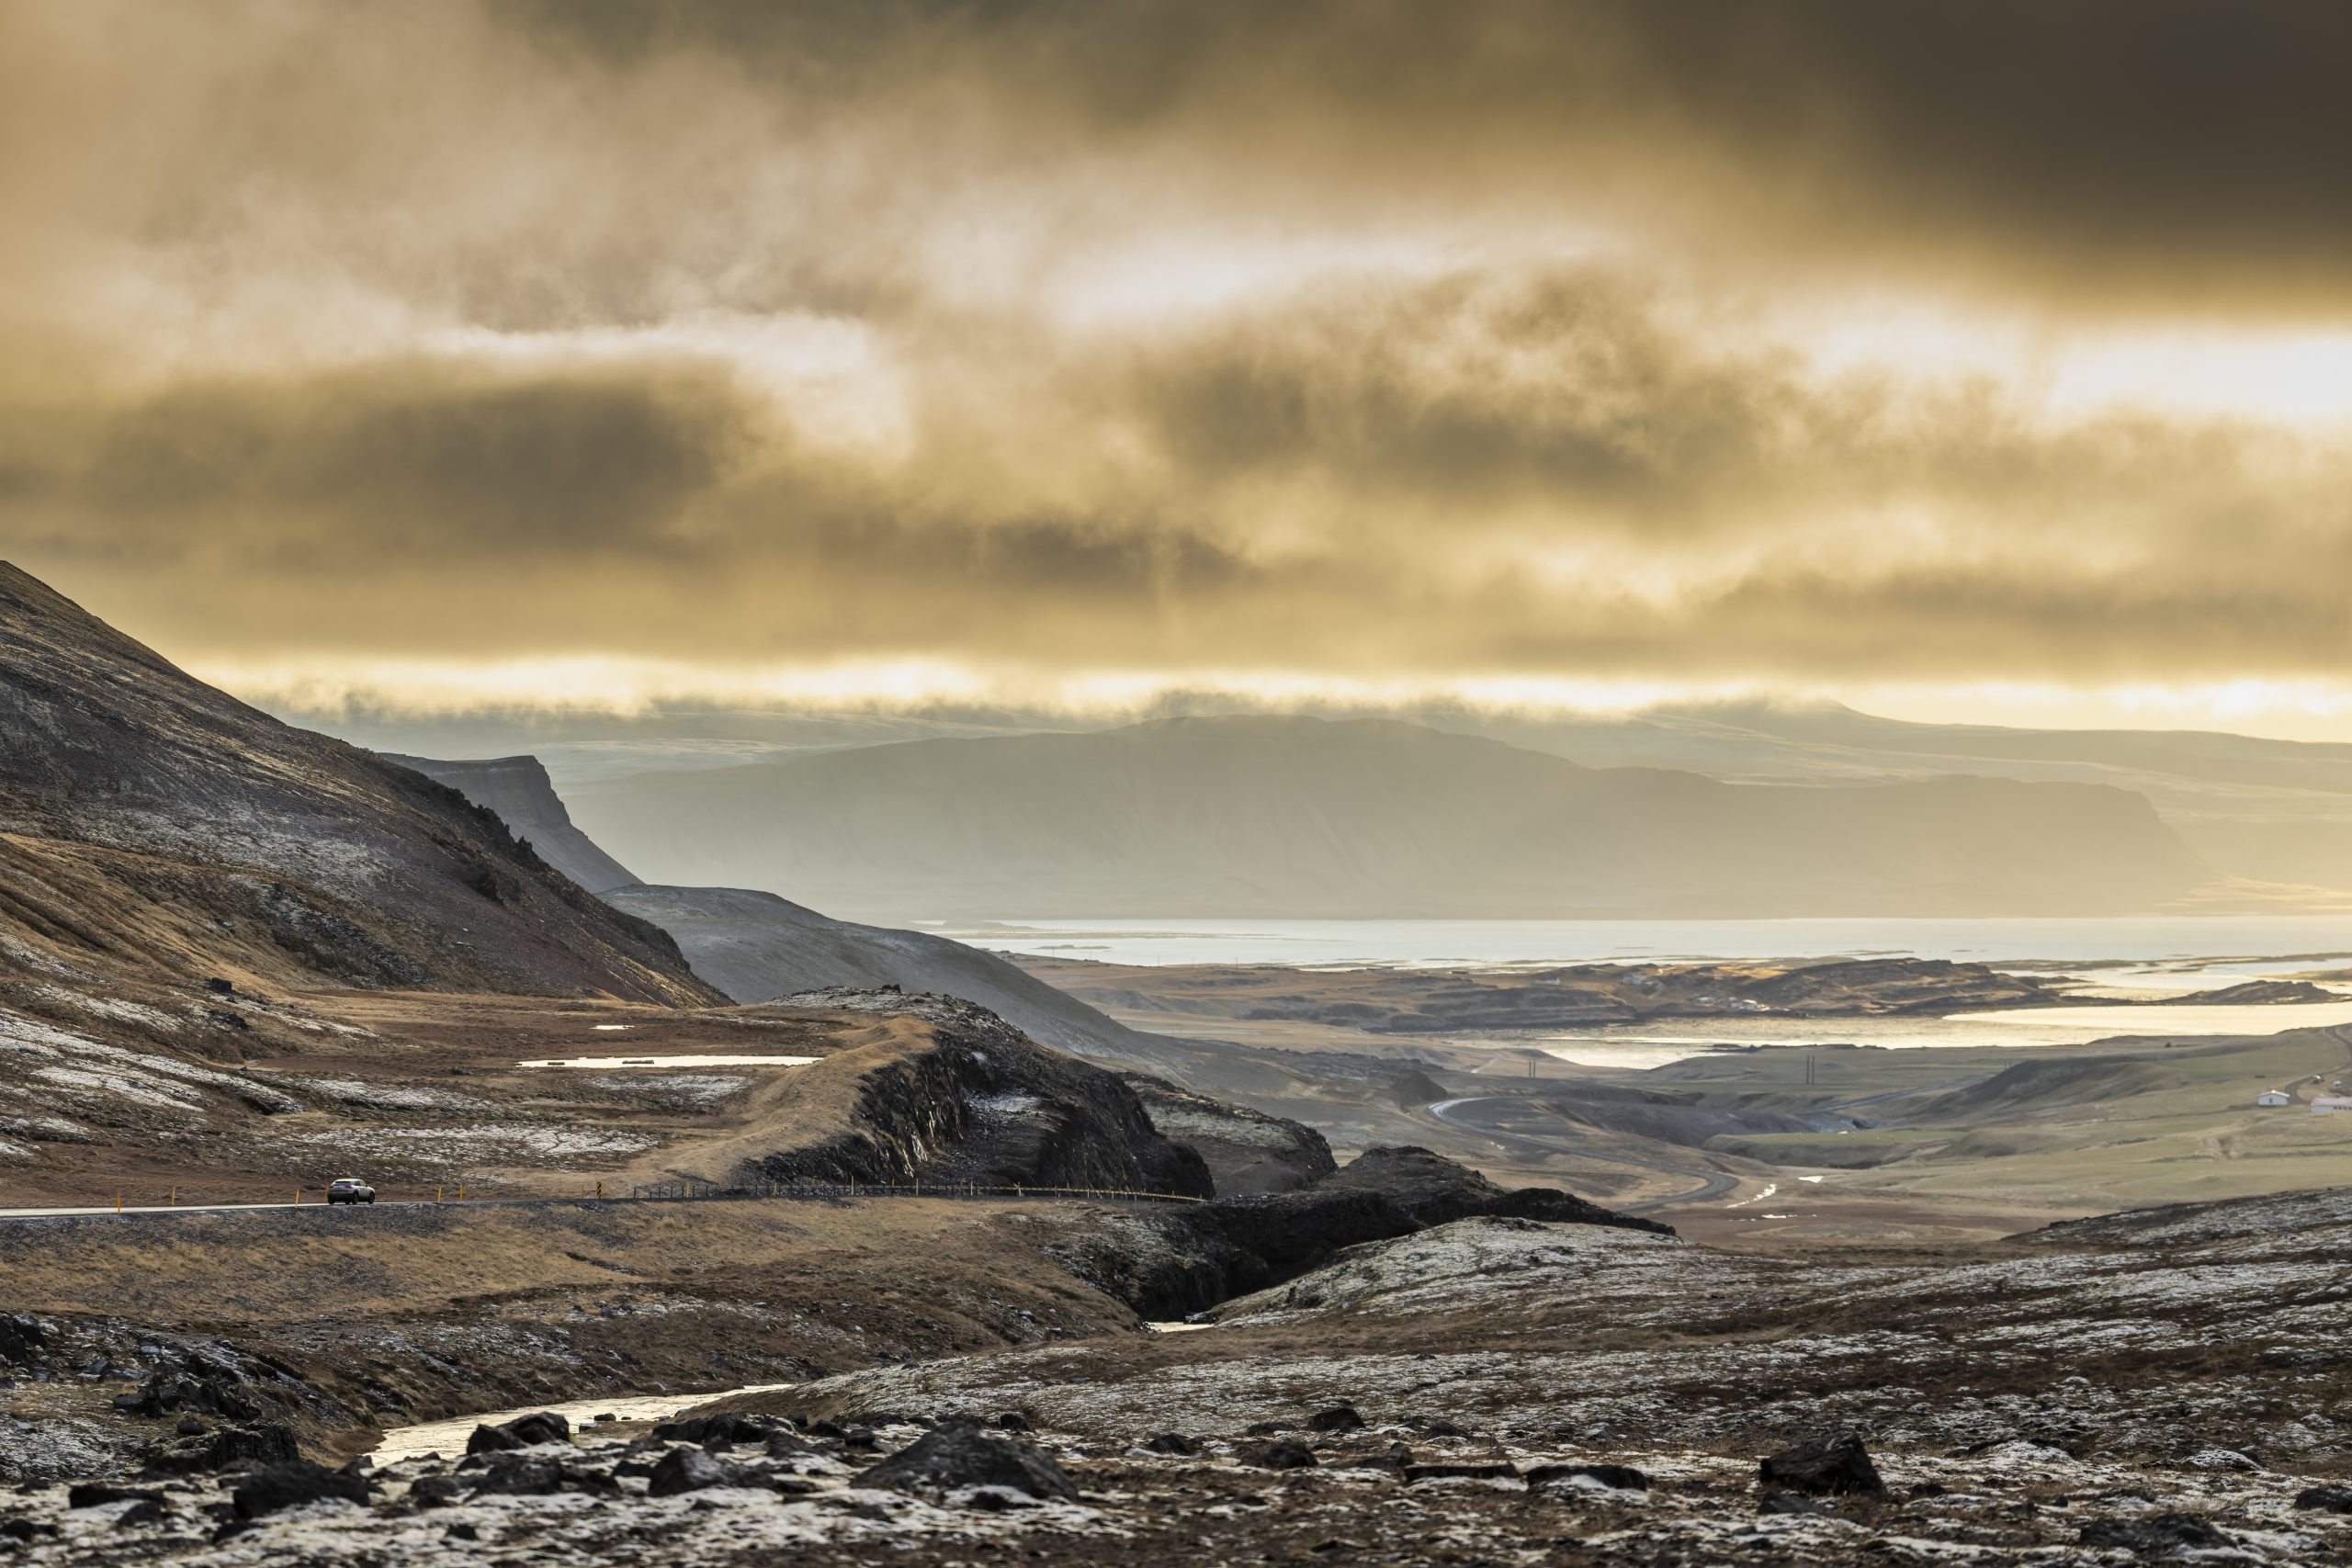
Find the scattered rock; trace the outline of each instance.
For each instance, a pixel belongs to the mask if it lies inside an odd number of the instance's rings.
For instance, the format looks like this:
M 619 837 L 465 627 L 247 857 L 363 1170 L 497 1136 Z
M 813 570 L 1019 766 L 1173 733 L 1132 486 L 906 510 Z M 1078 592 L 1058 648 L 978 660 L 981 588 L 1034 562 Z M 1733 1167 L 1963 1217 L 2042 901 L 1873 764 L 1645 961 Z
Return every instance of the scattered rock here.
M 1883 1496 L 1887 1489 L 1860 1438 L 1849 1432 L 1810 1438 L 1764 1459 L 1759 1465 L 1759 1482 L 1770 1488 L 1814 1494 L 1860 1494 Z
M 1351 1405 L 1339 1405 L 1318 1411 L 1309 1418 L 1308 1428 L 1318 1433 L 1343 1433 L 1358 1430 L 1366 1426 L 1363 1417 Z
M 1785 1491 L 1766 1493 L 1758 1501 L 1758 1512 L 1767 1515 L 1815 1515 L 1822 1512 L 1820 1506 L 1811 1499 Z
M 462 1492 L 463 1486 L 455 1477 L 445 1475 L 426 1475 L 417 1479 L 409 1488 L 408 1500 L 417 1506 L 428 1508 L 443 1506 L 456 1501 Z
M 86 1483 L 74 1485 L 68 1491 L 67 1503 L 68 1510 L 78 1510 L 119 1503 L 159 1500 L 162 1495 L 157 1491 L 125 1488 L 107 1483 Z
M 365 1507 L 369 1496 L 369 1482 L 361 1474 L 333 1470 L 311 1462 L 300 1461 L 258 1470 L 238 1483 L 232 1490 L 234 1515 L 238 1520 L 251 1520 L 283 1509 L 327 1500 L 339 1500 Z
M 2331 1513 L 2352 1515 L 2352 1487 L 2337 1484 L 2321 1484 L 2309 1487 L 2299 1493 L 2295 1500 L 2295 1507 L 2300 1510 L 2318 1510 Z
M 670 1496 L 718 1487 L 756 1487 L 762 1484 L 759 1475 L 742 1467 L 715 1459 L 704 1450 L 684 1447 L 673 1449 L 653 1469 L 648 1480 L 648 1495 L 654 1496 Z
M 1142 1446 L 1151 1452 L 1189 1457 L 1196 1455 L 1199 1451 L 1197 1444 L 1188 1437 L 1175 1432 L 1164 1432 L 1149 1437 Z
M 571 1427 L 560 1414 L 544 1411 L 526 1414 L 503 1424 L 478 1426 L 468 1440 L 468 1455 L 511 1450 L 553 1443 L 569 1443 Z
M 985 1431 L 970 1417 L 957 1417 L 943 1423 L 911 1445 L 868 1469 L 861 1478 L 860 1484 L 911 1492 L 935 1492 L 978 1486 L 1004 1486 L 1035 1497 L 1076 1501 L 1078 1491 L 1057 1463 L 1023 1441 Z
M 2123 1549 L 2143 1556 L 2162 1556 L 2186 1551 L 2205 1551 L 2231 1548 L 2235 1541 L 2203 1518 L 2183 1513 L 2165 1513 L 2135 1519 L 2112 1518 L 2092 1521 L 2082 1528 L 2078 1538 L 2080 1545 Z
M 1272 1442 L 1250 1446 L 1238 1450 L 1235 1457 L 1238 1462 L 1255 1468 L 1278 1471 L 1315 1467 L 1318 1462 L 1313 1451 L 1304 1443 L 1294 1438 L 1281 1438 Z

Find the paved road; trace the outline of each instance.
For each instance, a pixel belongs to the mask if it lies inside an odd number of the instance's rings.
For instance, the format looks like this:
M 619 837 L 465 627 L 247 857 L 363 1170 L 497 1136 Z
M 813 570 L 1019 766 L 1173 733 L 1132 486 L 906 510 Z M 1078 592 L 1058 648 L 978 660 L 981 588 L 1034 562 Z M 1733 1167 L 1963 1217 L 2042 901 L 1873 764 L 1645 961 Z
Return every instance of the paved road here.
M 1690 1202 L 1705 1201 L 1724 1196 L 1736 1189 L 1737 1178 L 1702 1168 L 1602 1152 L 1578 1143 L 1556 1141 L 1486 1125 L 1459 1115 L 1462 1107 L 1498 1101 L 1525 1109 L 1530 1102 L 1514 1097 L 1467 1097 L 1433 1103 L 1427 1108 L 1432 1116 L 1450 1126 L 1507 1143 L 1516 1143 L 1552 1152 L 1695 1178 L 1702 1185 L 1689 1191 L 1637 1203 L 1610 1205 L 1624 1213 L 1639 1213 Z
M 119 1210 L 113 1204 L 85 1207 L 34 1207 L 0 1209 L 0 1219 L 17 1219 L 109 1215 L 194 1213 L 297 1208 L 293 1202 L 246 1202 L 243 1203 L 185 1203 L 174 1205 L 125 1205 Z M 385 1201 L 377 1207 L 430 1206 L 429 1201 Z M 331 1207 L 314 1199 L 298 1206 L 306 1210 Z M 468 1201 L 526 1201 L 530 1200 L 471 1200 Z

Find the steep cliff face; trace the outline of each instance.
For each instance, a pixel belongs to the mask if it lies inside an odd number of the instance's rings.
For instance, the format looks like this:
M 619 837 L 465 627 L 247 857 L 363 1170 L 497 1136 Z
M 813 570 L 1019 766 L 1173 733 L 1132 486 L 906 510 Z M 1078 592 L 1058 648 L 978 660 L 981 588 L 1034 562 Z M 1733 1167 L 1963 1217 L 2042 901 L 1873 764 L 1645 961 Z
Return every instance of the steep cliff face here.
M 527 843 L 543 860 L 586 890 L 598 895 L 638 885 L 639 879 L 605 852 L 574 825 L 538 758 L 524 755 L 480 761 L 446 761 L 385 753 L 385 760 L 411 769 L 463 794 L 470 802 L 497 813 L 517 838 Z
M 283 724 L 194 679 L 17 570 L 0 563 L 0 940 L 46 963 L 107 969 L 109 980 L 189 984 L 220 974 L 288 987 L 326 984 L 559 995 L 588 992 L 658 1003 L 709 1003 L 725 999 L 695 978 L 672 940 L 653 927 L 604 906 L 458 792 L 359 749 Z
M 739 1174 L 743 1179 L 1084 1187 L 1205 1197 L 1216 1190 L 1208 1168 L 1197 1152 L 1159 1134 L 1134 1091 L 1115 1075 L 1035 1044 L 995 1014 L 953 998 L 843 988 L 791 998 L 794 1006 L 921 1019 L 929 1028 L 919 1048 L 896 1053 L 865 1067 L 854 1090 L 854 1104 L 839 1131 L 803 1146 L 748 1155 Z

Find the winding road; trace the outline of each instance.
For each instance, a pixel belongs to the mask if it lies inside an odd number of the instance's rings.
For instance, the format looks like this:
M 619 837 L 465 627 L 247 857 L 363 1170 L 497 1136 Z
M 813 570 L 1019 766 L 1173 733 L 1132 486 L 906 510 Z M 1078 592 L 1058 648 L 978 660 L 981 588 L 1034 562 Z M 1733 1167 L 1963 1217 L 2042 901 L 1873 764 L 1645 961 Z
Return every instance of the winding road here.
M 1633 1156 L 1601 1152 L 1577 1143 L 1556 1141 L 1481 1123 L 1460 1115 L 1460 1108 L 1487 1103 L 1506 1103 L 1524 1110 L 1530 1102 L 1512 1097 L 1492 1096 L 1456 1098 L 1427 1106 L 1430 1115 L 1449 1126 L 1508 1144 L 1514 1143 L 1543 1150 L 1698 1179 L 1702 1185 L 1690 1190 L 1641 1202 L 1611 1205 L 1623 1213 L 1641 1213 L 1687 1203 L 1705 1201 L 1724 1196 L 1736 1190 L 1739 1179 L 1724 1173 Z

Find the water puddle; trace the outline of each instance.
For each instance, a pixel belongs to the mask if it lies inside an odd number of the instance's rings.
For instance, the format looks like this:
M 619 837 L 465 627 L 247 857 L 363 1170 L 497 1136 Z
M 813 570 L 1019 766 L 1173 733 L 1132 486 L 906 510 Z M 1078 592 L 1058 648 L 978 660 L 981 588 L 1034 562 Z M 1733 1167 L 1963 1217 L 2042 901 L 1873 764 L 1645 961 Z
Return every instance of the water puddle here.
M 769 1055 L 673 1055 L 659 1056 L 587 1056 L 528 1060 L 516 1064 L 521 1068 L 625 1069 L 653 1069 L 719 1066 L 760 1066 L 796 1067 L 808 1066 L 823 1058 Z
M 792 1387 L 789 1382 L 679 1394 L 613 1396 L 529 1405 L 401 1427 L 387 1433 L 369 1456 L 378 1466 L 435 1452 L 451 1459 L 462 1456 L 474 1428 L 480 1425 L 497 1425 L 532 1412 L 549 1411 L 562 1416 L 576 1427 L 607 1414 L 622 1424 L 662 1421 L 692 1407 L 741 1393 L 775 1391 Z

